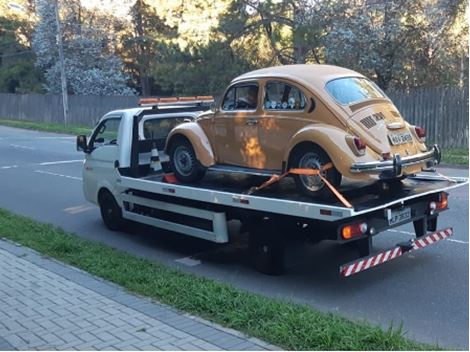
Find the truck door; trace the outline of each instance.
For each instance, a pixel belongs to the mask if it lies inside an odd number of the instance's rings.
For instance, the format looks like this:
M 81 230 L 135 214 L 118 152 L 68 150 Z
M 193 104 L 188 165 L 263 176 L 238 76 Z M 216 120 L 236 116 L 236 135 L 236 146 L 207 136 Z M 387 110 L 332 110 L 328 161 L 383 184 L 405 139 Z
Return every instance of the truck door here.
M 89 201 L 98 204 L 97 198 L 99 190 L 103 187 L 108 188 L 114 195 L 116 192 L 116 180 L 120 177 L 114 163 L 119 159 L 119 134 L 122 116 L 109 116 L 101 121 L 95 129 L 90 139 L 89 144 L 90 153 L 86 155 L 83 173 L 83 185 L 85 198 Z

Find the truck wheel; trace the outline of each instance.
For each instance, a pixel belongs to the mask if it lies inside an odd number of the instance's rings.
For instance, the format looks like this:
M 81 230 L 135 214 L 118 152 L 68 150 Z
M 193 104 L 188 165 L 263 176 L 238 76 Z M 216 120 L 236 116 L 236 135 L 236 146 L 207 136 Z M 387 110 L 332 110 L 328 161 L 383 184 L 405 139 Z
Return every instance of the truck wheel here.
M 101 216 L 104 223 L 108 229 L 114 231 L 118 231 L 122 229 L 125 225 L 125 221 L 122 215 L 122 210 L 117 203 L 113 195 L 108 191 L 102 191 L 99 197 L 99 203 Z
M 177 179 L 183 182 L 196 182 L 202 179 L 206 170 L 197 159 L 192 145 L 186 139 L 177 139 L 170 145 L 169 154 L 171 167 Z
M 306 146 L 295 150 L 291 160 L 290 166 L 294 168 L 307 169 L 319 169 L 331 161 L 328 155 L 320 148 L 316 146 Z M 320 199 L 327 199 L 332 197 L 332 191 L 329 189 L 318 175 L 311 176 L 301 175 L 293 175 L 298 189 L 305 194 L 312 197 Z M 329 181 L 334 187 L 338 187 L 341 182 L 341 175 L 334 167 L 321 172 L 321 175 Z
M 253 265 L 259 272 L 269 275 L 281 275 L 285 269 L 285 240 L 282 233 L 268 221 L 263 220 L 250 226 L 249 231 L 249 249 Z

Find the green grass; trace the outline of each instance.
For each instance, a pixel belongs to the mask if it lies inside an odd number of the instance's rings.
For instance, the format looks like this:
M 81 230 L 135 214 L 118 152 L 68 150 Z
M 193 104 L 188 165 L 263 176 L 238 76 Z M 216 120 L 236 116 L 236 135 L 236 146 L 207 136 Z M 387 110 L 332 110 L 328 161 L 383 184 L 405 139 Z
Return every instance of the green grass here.
M 450 164 L 455 165 L 467 165 L 468 167 L 469 161 L 469 149 L 467 148 L 450 148 L 448 149 L 443 149 L 442 154 L 442 163 Z
M 32 248 L 43 254 L 80 268 L 90 273 L 118 284 L 133 292 L 150 297 L 181 310 L 260 338 L 289 350 L 421 350 L 438 349 L 438 347 L 421 344 L 409 340 L 404 337 L 400 327 L 384 330 L 364 322 L 353 322 L 332 314 L 321 313 L 309 307 L 246 292 L 216 281 L 179 271 L 158 263 L 152 262 L 92 241 L 82 239 L 53 226 L 28 219 L 0 209 L 0 235 L 19 244 Z
M 16 120 L 0 119 L 0 125 L 40 131 L 62 133 L 67 134 L 78 135 L 82 134 L 89 135 L 92 129 L 91 127 L 72 125 L 67 125 L 55 123 L 37 122 L 21 120 Z

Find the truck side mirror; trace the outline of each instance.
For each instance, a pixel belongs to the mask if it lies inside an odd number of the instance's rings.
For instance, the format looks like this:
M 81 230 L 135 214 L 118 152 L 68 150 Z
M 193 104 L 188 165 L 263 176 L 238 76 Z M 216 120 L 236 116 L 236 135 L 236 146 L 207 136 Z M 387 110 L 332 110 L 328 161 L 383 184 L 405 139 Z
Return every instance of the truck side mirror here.
M 89 153 L 86 135 L 78 135 L 76 141 L 76 147 L 77 151 L 82 151 L 86 153 Z

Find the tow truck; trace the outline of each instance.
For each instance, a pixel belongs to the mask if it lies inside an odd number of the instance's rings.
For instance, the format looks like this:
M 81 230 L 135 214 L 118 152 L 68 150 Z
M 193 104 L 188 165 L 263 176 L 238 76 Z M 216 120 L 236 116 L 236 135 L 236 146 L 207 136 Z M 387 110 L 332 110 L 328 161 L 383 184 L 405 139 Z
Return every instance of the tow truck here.
M 452 228 L 438 229 L 437 221 L 440 214 L 449 208 L 448 190 L 468 184 L 467 178 L 447 177 L 432 169 L 392 183 L 382 180 L 367 183 L 345 182 L 337 189 L 331 189 L 335 196 L 328 200 L 318 201 L 298 193 L 292 180 L 274 175 L 266 181 L 266 175 L 232 175 L 209 170 L 207 176 L 199 183 L 187 184 L 179 182 L 171 174 L 167 164 L 168 157 L 164 152 L 165 139 L 174 125 L 196 119 L 199 114 L 211 108 L 211 97 L 192 97 L 147 100 L 142 99 L 139 107 L 112 111 L 101 117 L 89 138 L 84 135 L 77 136 L 77 150 L 85 152 L 83 171 L 83 189 L 86 200 L 99 206 L 103 221 L 108 228 L 116 231 L 133 222 L 142 223 L 162 229 L 222 244 L 230 241 L 227 221 L 238 220 L 242 223 L 241 230 L 249 233 L 249 250 L 254 267 L 261 272 L 272 275 L 279 275 L 284 271 L 286 245 L 291 238 L 304 239 L 314 243 L 327 240 L 357 248 L 358 258 L 339 267 L 339 275 L 348 277 L 395 259 L 407 253 L 419 250 L 454 235 Z M 406 240 L 386 250 L 374 251 L 373 239 L 384 231 L 413 222 L 415 238 Z

